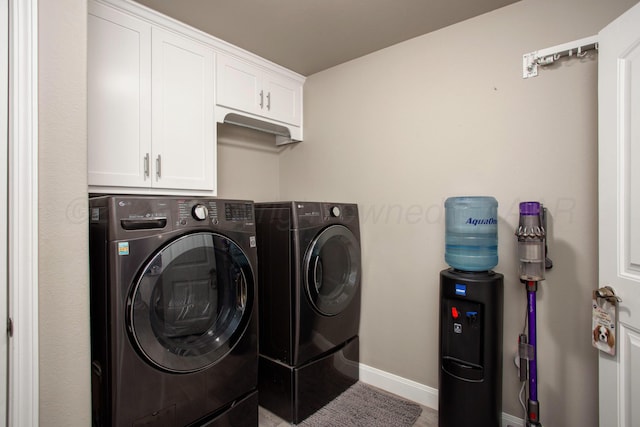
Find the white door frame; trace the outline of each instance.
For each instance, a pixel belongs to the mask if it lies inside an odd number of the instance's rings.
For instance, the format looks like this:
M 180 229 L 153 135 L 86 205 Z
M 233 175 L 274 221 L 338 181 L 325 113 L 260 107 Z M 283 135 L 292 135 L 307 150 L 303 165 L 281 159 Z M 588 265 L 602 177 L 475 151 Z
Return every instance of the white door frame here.
M 9 62 L 8 41 L 8 15 L 9 5 L 8 0 L 0 0 L 0 49 L 0 230 L 7 230 L 8 204 L 7 178 L 8 164 L 8 71 Z M 5 426 L 7 417 L 7 364 L 8 336 L 4 335 L 0 340 L 0 426 Z M 8 241 L 6 232 L 1 232 L 0 238 L 0 319 L 7 319 L 8 315 L 7 306 L 7 247 Z
M 9 340 L 8 365 L 8 409 L 7 426 L 37 427 L 39 423 L 38 326 L 38 83 L 38 0 L 8 0 L 9 12 L 9 71 L 8 198 L 8 313 L 13 322 L 13 337 Z

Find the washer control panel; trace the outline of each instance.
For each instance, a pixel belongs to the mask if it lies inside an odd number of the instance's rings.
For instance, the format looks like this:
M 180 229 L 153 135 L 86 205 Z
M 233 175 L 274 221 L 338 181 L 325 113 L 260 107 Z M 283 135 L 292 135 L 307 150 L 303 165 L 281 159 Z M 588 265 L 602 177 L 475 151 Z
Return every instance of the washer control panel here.
M 191 211 L 193 218 L 197 220 L 198 221 L 202 221 L 208 218 L 208 210 L 206 206 L 202 204 L 198 203 L 199 204 L 194 205 Z
M 192 225 L 200 223 L 203 225 L 208 224 L 217 224 L 218 220 L 217 205 L 215 200 L 199 200 L 177 199 L 177 205 L 178 217 L 176 221 L 176 226 L 183 226 Z
M 168 232 L 174 230 L 199 230 L 205 228 L 255 233 L 255 218 L 253 202 L 246 200 L 222 199 L 199 197 L 186 198 L 166 196 L 161 197 L 124 195 L 122 196 L 99 196 L 91 198 L 90 221 L 93 223 L 105 221 L 112 222 L 114 230 L 128 232 L 149 233 L 157 233 L 159 229 Z
M 251 203 L 241 202 L 227 202 L 224 204 L 225 218 L 228 221 L 249 222 L 253 222 L 253 206 Z

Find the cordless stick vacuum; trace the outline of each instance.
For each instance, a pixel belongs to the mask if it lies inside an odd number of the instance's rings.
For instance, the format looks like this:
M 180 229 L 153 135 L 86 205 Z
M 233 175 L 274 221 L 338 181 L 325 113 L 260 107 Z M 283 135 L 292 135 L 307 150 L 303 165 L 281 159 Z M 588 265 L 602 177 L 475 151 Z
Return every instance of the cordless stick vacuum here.
M 539 202 L 522 202 L 519 206 L 520 211 L 519 224 L 516 234 L 518 241 L 518 250 L 520 262 L 519 269 L 520 281 L 525 284 L 527 295 L 527 314 L 528 336 L 522 333 L 519 338 L 520 372 L 520 380 L 524 382 L 527 378 L 526 363 L 528 359 L 528 394 L 526 427 L 541 426 L 537 390 L 536 309 L 536 294 L 538 283 L 543 280 L 546 266 L 551 267 L 550 261 L 546 262 L 545 230 L 544 225 L 544 210 Z

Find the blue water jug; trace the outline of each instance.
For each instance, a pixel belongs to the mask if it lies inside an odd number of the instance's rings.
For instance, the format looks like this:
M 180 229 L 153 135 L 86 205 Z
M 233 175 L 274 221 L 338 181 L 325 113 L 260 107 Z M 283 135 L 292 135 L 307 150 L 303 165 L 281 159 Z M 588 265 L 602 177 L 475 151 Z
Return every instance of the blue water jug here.
M 497 211 L 498 203 L 495 198 L 482 196 L 469 196 L 467 197 L 450 197 L 445 202 L 445 220 L 446 224 L 445 245 L 445 261 L 454 269 L 473 272 L 490 270 L 498 264 L 498 255 L 497 251 L 498 239 L 498 220 Z

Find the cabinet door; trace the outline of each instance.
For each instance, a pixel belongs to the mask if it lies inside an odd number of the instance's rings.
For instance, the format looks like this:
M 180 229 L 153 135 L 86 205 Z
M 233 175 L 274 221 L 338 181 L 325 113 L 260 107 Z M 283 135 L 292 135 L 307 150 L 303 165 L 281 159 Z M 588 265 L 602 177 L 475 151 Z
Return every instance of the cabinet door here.
M 216 90 L 217 104 L 242 111 L 260 115 L 262 114 L 262 109 L 261 105 L 264 106 L 266 101 L 264 92 L 261 93 L 261 70 L 247 63 L 228 56 L 218 54 L 217 59 L 217 80 Z
M 151 61 L 151 28 L 149 24 L 101 5 L 89 2 L 88 22 L 88 184 L 99 186 L 150 186 L 146 159 L 151 147 L 151 83 L 150 79 Z
M 152 61 L 152 132 L 153 146 L 152 175 L 153 187 L 173 189 L 215 190 L 216 134 L 214 115 L 214 52 L 207 46 L 164 30 L 153 28 Z
M 263 87 L 265 99 L 266 116 L 279 121 L 299 126 L 301 125 L 302 97 L 302 87 L 300 83 L 275 74 L 265 73 L 263 79 Z
M 229 56 L 218 55 L 216 87 L 217 104 L 229 108 L 278 121 L 299 126 L 301 125 L 302 99 L 302 86 L 299 82 L 266 70 Z

